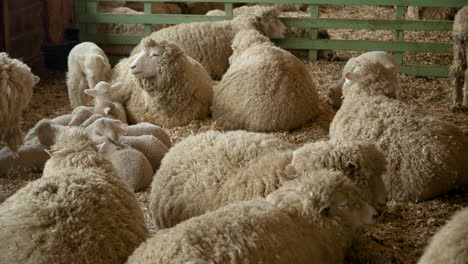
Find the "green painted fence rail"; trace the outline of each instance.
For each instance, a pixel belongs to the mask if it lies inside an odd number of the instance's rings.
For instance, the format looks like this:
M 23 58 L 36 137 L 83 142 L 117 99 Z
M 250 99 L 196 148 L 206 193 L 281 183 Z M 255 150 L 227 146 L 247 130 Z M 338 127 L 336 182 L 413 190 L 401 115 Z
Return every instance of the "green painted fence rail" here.
M 316 59 L 317 51 L 323 49 L 364 51 L 379 50 L 393 52 L 396 59 L 400 66 L 400 72 L 410 75 L 444 77 L 448 77 L 448 66 L 440 66 L 404 65 L 403 56 L 405 52 L 452 53 L 452 45 L 448 43 L 418 42 L 404 41 L 404 31 L 408 30 L 415 31 L 450 31 L 452 27 L 452 21 L 405 20 L 405 11 L 407 6 L 444 7 L 462 7 L 468 4 L 468 0 L 195 0 L 195 2 L 224 2 L 227 16 L 179 15 L 151 14 L 151 6 L 152 2 L 187 2 L 183 0 L 127 0 L 127 2 L 144 2 L 144 14 L 137 15 L 98 13 L 98 0 L 75 0 L 75 7 L 77 22 L 80 32 L 80 40 L 94 42 L 100 44 L 125 45 L 134 45 L 139 43 L 141 38 L 151 33 L 153 24 L 174 24 L 209 21 L 214 22 L 232 19 L 233 3 L 286 3 L 309 4 L 310 18 L 282 18 L 283 23 L 291 27 L 304 27 L 310 29 L 309 39 L 274 39 L 275 44 L 283 48 L 298 49 L 304 49 L 309 50 L 309 56 L 312 60 Z M 395 19 L 353 19 L 319 18 L 319 5 L 373 5 L 396 6 Z M 319 28 L 346 29 L 394 30 L 395 34 L 393 41 L 343 40 L 331 40 L 317 39 Z M 108 23 L 144 24 L 145 34 L 139 35 L 123 35 L 97 33 L 97 25 Z

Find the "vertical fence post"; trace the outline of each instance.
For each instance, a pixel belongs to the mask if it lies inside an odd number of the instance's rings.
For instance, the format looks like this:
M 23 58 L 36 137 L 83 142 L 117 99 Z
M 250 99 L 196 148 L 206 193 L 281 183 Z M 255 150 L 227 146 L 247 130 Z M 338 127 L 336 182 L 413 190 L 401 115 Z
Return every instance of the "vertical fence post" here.
M 403 6 L 397 6 L 396 9 L 396 14 L 395 19 L 400 20 L 405 19 L 405 7 Z M 396 52 L 395 54 L 394 52 L 394 57 L 398 65 L 402 65 L 403 64 L 403 60 L 404 52 Z M 395 40 L 398 41 L 403 41 L 404 39 L 404 31 L 402 30 L 395 30 Z
M 233 3 L 229 3 L 225 2 L 225 16 L 233 17 Z
M 152 13 L 152 3 L 150 2 L 144 2 L 144 14 L 147 15 L 151 15 Z M 150 35 L 152 32 L 152 24 L 146 24 L 145 23 L 144 28 L 145 35 Z
M 96 1 L 87 1 L 87 12 L 88 14 L 96 16 L 98 13 L 98 2 Z M 97 24 L 93 24 L 95 23 L 91 24 L 88 24 L 86 25 L 87 29 L 87 33 L 93 34 L 97 34 Z
M 311 5 L 309 6 L 310 18 L 311 20 L 320 18 L 319 17 L 319 5 Z M 317 39 L 318 37 L 318 29 L 316 28 L 310 28 L 309 31 L 309 39 Z M 316 49 L 309 49 L 309 55 L 308 53 L 309 59 L 309 60 L 314 61 L 318 60 L 317 59 L 317 53 L 318 53 Z

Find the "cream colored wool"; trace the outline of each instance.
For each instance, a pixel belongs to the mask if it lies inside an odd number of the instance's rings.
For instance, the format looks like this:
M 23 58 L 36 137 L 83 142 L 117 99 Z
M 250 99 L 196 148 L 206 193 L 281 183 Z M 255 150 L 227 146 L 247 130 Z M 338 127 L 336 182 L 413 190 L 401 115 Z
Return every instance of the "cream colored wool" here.
M 150 38 L 141 40 L 145 48 L 139 54 L 123 60 L 114 68 L 115 82 L 123 82 L 122 88 L 112 92 L 113 100 L 123 104 L 126 110 L 129 123 L 148 122 L 164 127 L 182 126 L 196 119 L 204 119 L 209 115 L 212 98 L 212 80 L 202 65 L 185 54 L 182 49 L 175 44 L 167 41 L 155 41 Z
M 455 17 L 452 34 L 454 43 L 453 46 L 453 62 L 450 68 L 450 77 L 453 86 L 452 99 L 452 108 L 457 109 L 457 108 L 468 109 L 468 6 L 466 6 L 460 10 Z
M 127 118 L 126 113 L 124 107 L 120 103 L 112 101 L 112 97 L 111 95 L 114 89 L 119 89 L 117 88 L 123 84 L 117 83 L 112 85 L 104 81 L 102 81 L 95 85 L 95 89 L 88 89 L 84 91 L 87 95 L 93 96 L 95 104 L 93 108 L 93 114 L 99 114 L 103 116 L 113 118 L 122 121 L 123 123 L 127 123 Z
M 441 7 L 425 7 L 413 6 L 409 6 L 407 10 L 406 15 L 407 19 L 418 20 L 453 20 L 453 18 L 457 11 L 457 8 Z
M 151 135 L 155 137 L 161 141 L 168 149 L 172 146 L 172 143 L 170 138 L 168 134 L 160 127 L 149 123 L 144 122 L 133 125 L 132 125 L 124 127 L 126 136 L 134 136 Z
M 174 42 L 178 45 L 191 57 L 202 64 L 213 79 L 219 80 L 229 67 L 229 56 L 232 54 L 231 43 L 237 31 L 245 29 L 254 29 L 258 30 L 270 38 L 280 38 L 284 37 L 288 29 L 278 18 L 280 12 L 275 7 L 266 7 L 254 6 L 249 8 L 251 14 L 245 14 L 237 16 L 231 21 L 215 22 L 200 22 L 176 25 L 153 33 L 149 37 L 155 40 L 166 40 Z M 141 43 L 132 51 L 132 56 L 141 50 L 142 45 Z M 197 42 L 197 46 L 192 44 Z
M 5 264 L 40 264 L 117 263 L 125 263 L 129 255 L 144 241 L 148 234 L 141 208 L 134 194 L 124 182 L 117 176 L 112 164 L 97 153 L 95 143 L 91 141 L 84 130 L 79 128 L 72 128 L 60 134 L 52 150 L 51 158 L 46 163 L 42 177 L 30 183 L 3 202 L 0 207 L 0 263 Z
M 359 73 L 350 73 L 349 77 L 355 79 L 343 88 L 344 98 L 343 104 L 330 125 L 330 138 L 338 140 L 366 140 L 378 143 L 386 155 L 387 165 L 387 173 L 382 176 L 392 199 L 400 201 L 419 201 L 426 200 L 446 192 L 454 188 L 468 183 L 468 139 L 459 128 L 430 116 L 424 115 L 411 105 L 391 98 L 387 96 L 388 91 L 394 91 L 394 84 L 393 80 L 394 68 L 389 69 L 380 63 L 367 62 L 361 64 L 361 69 Z
M 45 163 L 49 158 L 49 155 L 45 151 L 43 146 L 39 144 L 33 144 L 20 147 L 15 154 L 6 147 L 0 150 L 0 177 L 19 176 L 24 175 L 22 173 L 34 171 L 32 172 L 42 171 Z
M 93 115 L 93 108 L 95 107 L 79 106 L 74 109 L 73 108 L 72 114 L 71 112 L 72 117 L 70 121 L 67 125 L 72 126 L 77 126 L 81 125 Z
M 129 186 L 134 192 L 137 192 L 145 189 L 150 185 L 153 177 L 153 170 L 150 163 L 143 154 L 139 151 L 127 146 L 117 145 L 108 140 L 100 145 L 100 152 L 104 154 L 105 157 L 111 161 L 117 173 Z
M 185 221 L 172 228 L 158 231 L 156 235 L 146 241 L 129 257 L 128 264 L 169 263 L 173 264 L 186 263 L 343 263 L 346 250 L 350 245 L 356 231 L 364 225 L 373 223 L 376 214 L 374 209 L 360 198 L 358 188 L 340 173 L 323 170 L 289 183 L 266 197 L 230 204 L 217 210 Z
M 346 80 L 345 74 L 349 72 L 360 72 L 360 61 L 366 61 L 379 62 L 388 67 L 399 67 L 391 54 L 383 51 L 371 51 L 352 58 L 348 60 L 344 67 L 341 79 L 337 82 L 329 86 L 327 89 L 328 102 L 336 109 L 340 108 L 343 99 L 343 92 L 342 90 Z M 390 96 L 394 98 L 400 99 L 401 95 L 401 91 L 400 78 L 398 72 L 399 71 L 395 71 L 392 77 L 394 84 L 395 90 L 388 94 Z
M 28 105 L 31 99 L 33 92 L 33 88 L 39 81 L 39 77 L 35 76 L 27 65 L 16 59 L 9 58 L 7 54 L 3 52 L 0 52 L 0 134 L 0 141 L 4 141 L 11 150 L 16 151 L 23 142 L 23 137 L 20 125 L 20 121 L 22 112 Z
M 72 120 L 73 116 L 72 114 L 67 114 L 63 115 L 56 117 L 50 120 L 54 123 L 60 125 L 65 126 L 69 125 L 70 121 Z
M 96 84 L 101 81 L 105 81 L 109 79 L 111 74 L 111 68 L 107 57 L 103 51 L 96 44 L 89 42 L 83 42 L 74 47 L 70 52 L 68 59 L 68 64 L 67 81 L 68 93 L 71 107 L 75 108 L 82 105 L 86 106 L 90 106 L 92 102 L 84 93 L 84 89 L 93 89 Z
M 418 264 L 437 264 L 441 263 L 448 264 L 459 264 L 466 263 L 468 259 L 468 239 L 467 241 L 468 233 L 468 208 L 464 208 L 453 216 L 432 238 L 428 246 L 420 259 L 419 258 Z
M 319 103 L 315 85 L 304 63 L 289 52 L 274 46 L 268 38 L 253 30 L 239 32 L 233 40 L 233 53 L 230 59 L 230 67 L 219 84 L 214 89 L 213 105 L 212 109 L 213 119 L 228 129 L 243 129 L 251 131 L 260 131 L 264 132 L 295 129 L 300 127 L 319 114 Z
M 386 191 L 382 181 L 382 175 L 385 170 L 385 161 L 380 151 L 372 144 L 361 142 L 338 143 L 318 142 L 314 144 L 308 144 L 293 152 L 293 146 L 271 135 L 240 131 L 223 133 L 217 132 L 208 132 L 188 137 L 171 148 L 163 160 L 161 166 L 153 180 L 150 198 L 150 210 L 156 228 L 161 229 L 171 227 L 185 220 L 217 209 L 230 203 L 266 196 L 280 187 L 287 182 L 308 172 L 323 169 L 339 170 L 361 187 L 363 194 L 376 208 L 380 209 L 385 205 L 386 197 Z

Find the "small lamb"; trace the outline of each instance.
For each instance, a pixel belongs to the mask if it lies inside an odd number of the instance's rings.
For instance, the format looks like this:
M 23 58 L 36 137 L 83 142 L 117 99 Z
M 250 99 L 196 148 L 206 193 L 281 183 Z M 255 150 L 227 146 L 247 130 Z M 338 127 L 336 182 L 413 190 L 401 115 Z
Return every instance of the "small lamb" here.
M 70 52 L 68 59 L 67 85 L 69 98 L 71 107 L 75 108 L 82 105 L 87 106 L 91 106 L 91 101 L 84 93 L 84 89 L 93 89 L 98 82 L 103 81 L 107 81 L 111 75 L 111 68 L 107 57 L 103 51 L 96 44 L 89 42 L 83 42 L 74 47 Z
M 267 197 L 234 203 L 183 222 L 172 228 L 158 231 L 156 235 L 144 242 L 128 259 L 128 264 L 165 263 L 177 264 L 188 263 L 267 263 L 273 264 L 294 263 L 300 264 L 311 263 L 343 263 L 346 251 L 350 246 L 355 233 L 364 226 L 372 224 L 377 216 L 376 210 L 361 198 L 359 188 L 340 172 L 323 170 L 310 173 L 299 179 L 292 181 L 271 193 Z
M 110 101 L 112 100 L 111 93 L 112 95 L 112 90 L 117 89 L 123 84 L 121 83 L 116 83 L 112 85 L 104 81 L 102 81 L 95 85 L 95 89 L 88 89 L 84 91 L 87 94 L 94 97 L 95 104 L 93 110 L 94 114 L 99 114 L 103 116 L 113 118 L 122 121 L 123 123 L 127 123 L 127 119 L 126 114 L 124 107 L 120 103 Z
M 46 152 L 43 145 L 39 144 L 34 144 L 30 145 L 26 145 L 19 148 L 16 153 L 11 152 L 10 148 L 4 148 L 0 150 L 0 177 L 6 177 L 20 174 L 27 171 L 35 171 L 33 172 L 41 171 L 44 167 L 45 162 L 49 159 L 49 155 Z
M 295 129 L 300 127 L 318 115 L 319 111 L 318 95 L 315 89 L 315 85 L 304 63 L 289 52 L 277 47 L 266 37 L 254 30 L 246 30 L 238 32 L 232 42 L 233 55 L 229 58 L 230 67 L 214 90 L 214 94 L 212 111 L 214 120 L 221 124 L 227 129 L 244 129 L 250 131 L 259 131 L 264 132 Z

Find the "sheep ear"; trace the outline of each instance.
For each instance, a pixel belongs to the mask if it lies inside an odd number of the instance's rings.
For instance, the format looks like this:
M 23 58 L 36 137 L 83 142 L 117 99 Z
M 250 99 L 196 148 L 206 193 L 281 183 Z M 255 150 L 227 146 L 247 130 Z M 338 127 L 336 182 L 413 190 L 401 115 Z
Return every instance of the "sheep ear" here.
M 57 151 L 58 150 L 53 150 L 45 149 L 44 147 L 44 151 L 50 156 L 53 156 L 51 155 Z
M 319 214 L 324 217 L 328 217 L 329 215 L 330 207 L 328 206 L 326 207 L 324 207 L 320 209 Z
M 110 107 L 105 107 L 104 110 L 103 109 L 105 115 L 109 115 L 109 113 L 111 109 Z
M 97 96 L 97 90 L 93 89 L 88 89 L 84 90 L 85 94 L 87 94 L 93 96 Z
M 356 81 L 362 78 L 361 74 L 354 72 L 349 72 L 345 74 L 345 78 L 350 81 Z
M 349 160 L 346 164 L 346 167 L 353 170 L 356 169 L 360 168 L 359 167 L 357 163 L 350 161 Z
M 102 153 L 106 153 L 106 152 L 110 151 L 111 143 L 107 141 L 103 143 L 98 145 L 98 152 Z
M 116 83 L 111 85 L 112 90 L 113 89 L 120 88 L 122 86 L 122 82 L 118 82 Z
M 40 80 L 40 78 L 39 77 L 34 75 L 33 78 L 34 85 L 38 83 Z

